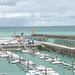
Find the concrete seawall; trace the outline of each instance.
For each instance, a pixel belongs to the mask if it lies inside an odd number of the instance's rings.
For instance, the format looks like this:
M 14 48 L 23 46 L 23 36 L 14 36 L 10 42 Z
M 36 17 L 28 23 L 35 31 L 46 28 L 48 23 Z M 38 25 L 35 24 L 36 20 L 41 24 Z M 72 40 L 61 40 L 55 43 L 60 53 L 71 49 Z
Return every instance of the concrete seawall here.
M 75 35 L 62 35 L 50 34 L 33 34 L 30 36 L 37 37 L 41 37 L 54 38 L 62 38 L 65 39 L 63 38 L 75 39 Z
M 55 44 L 43 42 L 41 42 L 41 45 L 43 45 L 48 48 L 53 49 L 57 52 L 60 53 L 65 54 L 71 56 L 75 56 L 75 48 L 64 46 Z
M 4 50 L 12 51 L 18 49 L 18 48 L 22 50 L 26 50 L 25 49 L 23 45 L 3 45 Z M 33 50 L 34 49 L 38 49 L 39 47 L 39 45 L 36 44 L 32 45 L 27 45 L 25 46 Z M 1 50 L 1 49 L 0 48 L 0 50 Z

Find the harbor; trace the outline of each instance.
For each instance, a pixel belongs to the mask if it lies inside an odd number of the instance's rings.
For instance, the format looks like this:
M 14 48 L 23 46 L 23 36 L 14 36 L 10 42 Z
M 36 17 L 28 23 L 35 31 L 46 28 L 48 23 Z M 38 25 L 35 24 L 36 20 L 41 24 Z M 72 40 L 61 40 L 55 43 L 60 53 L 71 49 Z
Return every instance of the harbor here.
M 43 41 L 45 40 L 44 38 L 42 42 L 42 38 L 41 41 L 39 41 L 37 40 L 24 38 L 23 34 L 22 32 L 20 37 L 16 37 L 16 35 L 14 34 L 15 36 L 10 38 L 1 38 L 0 41 L 0 59 L 4 60 L 10 65 L 11 63 L 13 67 L 15 64 L 16 68 L 17 66 L 18 68 L 22 74 L 20 75 L 31 75 L 32 72 L 36 73 L 33 75 L 37 74 L 42 75 L 68 75 L 66 74 L 70 75 L 74 75 L 75 73 L 75 64 L 74 66 L 75 60 L 74 60 L 75 58 L 73 54 L 75 53 L 73 53 L 75 49 L 74 47 L 65 46 L 58 44 L 46 42 Z M 9 74 L 11 73 L 3 72 L 3 70 L 0 74 L 3 75 L 3 74 L 7 75 L 11 75 Z M 69 51 L 70 54 L 67 54 L 69 53 L 65 51 Z M 13 75 L 13 73 L 11 74 L 12 75 Z M 48 74 L 47 72 L 48 70 Z M 32 32 L 33 34 L 33 31 Z
M 0 0 L 0 75 L 75 75 L 75 19 L 75 1 L 67 0 L 28 0 Z
M 9 71 L 9 69 L 5 71 L 3 70 L 4 68 L 4 66 L 0 73 L 2 75 L 6 74 L 4 75 L 13 75 L 13 74 L 15 75 L 19 73 L 20 75 L 37 75 L 35 74 L 42 75 L 68 75 L 66 74 L 70 75 L 74 75 L 75 73 L 75 56 L 74 52 L 75 52 L 74 38 L 68 38 L 70 37 L 65 38 L 61 37 L 65 35 L 63 35 L 59 38 L 58 39 L 56 35 L 55 39 L 54 37 L 50 37 L 50 41 L 51 41 L 52 38 L 54 42 L 49 42 L 49 37 L 43 36 L 33 36 L 34 33 L 35 35 L 35 30 L 34 32 L 33 28 L 30 36 L 24 35 L 24 32 L 22 32 L 18 35 L 15 31 L 14 33 L 11 37 L 5 38 L 0 38 L 0 54 L 1 64 L 3 64 L 2 61 L 4 62 L 4 61 L 9 65 L 10 69 Z M 15 69 L 17 69 L 17 72 L 14 70 Z M 13 66 L 13 70 L 11 67 Z M 6 68 L 6 65 L 5 66 Z M 34 71 L 34 74 L 33 73 Z

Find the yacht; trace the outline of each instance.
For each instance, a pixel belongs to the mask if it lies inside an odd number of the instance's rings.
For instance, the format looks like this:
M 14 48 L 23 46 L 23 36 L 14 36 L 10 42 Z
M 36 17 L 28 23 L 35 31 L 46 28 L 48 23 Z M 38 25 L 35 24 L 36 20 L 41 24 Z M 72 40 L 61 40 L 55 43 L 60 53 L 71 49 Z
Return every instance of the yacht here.
M 33 65 L 34 63 L 32 61 L 28 60 L 24 63 L 28 64 L 28 61 L 30 65 Z
M 30 70 L 28 74 L 27 72 L 26 75 L 43 75 L 39 72 L 34 71 L 36 70 Z
M 45 70 L 46 67 L 40 65 L 35 68 L 38 69 L 40 71 Z
M 16 51 L 17 52 L 21 52 L 21 49 L 18 48 Z
M 63 63 L 59 61 L 56 61 L 52 62 L 52 64 L 61 64 Z
M 6 54 L 1 54 L 3 55 L 0 55 L 2 58 L 6 58 L 10 56 Z
M 37 52 L 33 54 L 37 55 L 35 56 L 40 56 L 40 52 Z
M 46 62 L 53 61 L 53 59 L 51 58 L 49 58 L 45 60 L 48 61 Z
M 21 62 L 18 60 L 11 60 L 10 63 L 15 64 Z

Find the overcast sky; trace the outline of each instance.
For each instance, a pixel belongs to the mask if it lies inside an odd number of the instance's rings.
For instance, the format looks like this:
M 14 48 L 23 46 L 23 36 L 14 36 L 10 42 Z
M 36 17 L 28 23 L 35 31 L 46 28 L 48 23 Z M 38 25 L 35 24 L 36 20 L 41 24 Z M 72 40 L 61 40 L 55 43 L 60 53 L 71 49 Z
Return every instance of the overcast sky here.
M 71 26 L 75 26 L 75 0 L 0 0 L 0 26 L 64 26 L 62 25 L 68 26 L 66 25 Z

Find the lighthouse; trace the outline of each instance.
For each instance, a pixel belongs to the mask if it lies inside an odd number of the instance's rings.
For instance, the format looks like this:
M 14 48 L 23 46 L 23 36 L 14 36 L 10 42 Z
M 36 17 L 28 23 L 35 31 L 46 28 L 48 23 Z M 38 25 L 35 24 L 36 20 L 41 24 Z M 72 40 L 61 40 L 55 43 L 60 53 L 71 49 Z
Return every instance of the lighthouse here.
M 32 27 L 32 31 L 31 35 L 35 34 L 34 33 L 34 31 Z

